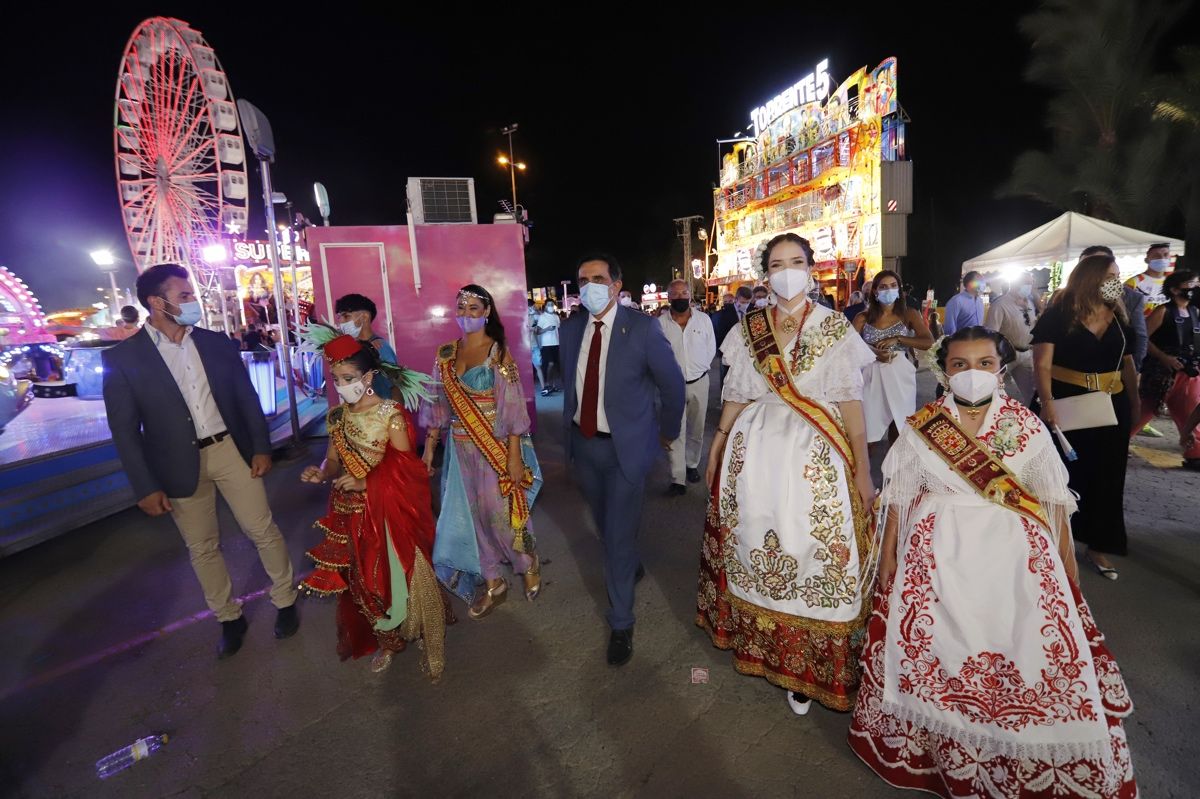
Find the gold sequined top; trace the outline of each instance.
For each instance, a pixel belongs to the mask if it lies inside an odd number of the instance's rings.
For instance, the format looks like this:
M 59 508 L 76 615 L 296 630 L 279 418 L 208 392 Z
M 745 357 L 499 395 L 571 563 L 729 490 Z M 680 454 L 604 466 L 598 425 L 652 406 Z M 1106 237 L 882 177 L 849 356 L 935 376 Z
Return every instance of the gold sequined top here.
M 365 478 L 368 472 L 381 462 L 389 444 L 390 430 L 407 430 L 405 417 L 399 405 L 391 400 L 384 400 L 379 405 L 362 412 L 352 412 L 343 404 L 330 409 L 327 419 L 330 436 L 347 471 L 357 478 Z

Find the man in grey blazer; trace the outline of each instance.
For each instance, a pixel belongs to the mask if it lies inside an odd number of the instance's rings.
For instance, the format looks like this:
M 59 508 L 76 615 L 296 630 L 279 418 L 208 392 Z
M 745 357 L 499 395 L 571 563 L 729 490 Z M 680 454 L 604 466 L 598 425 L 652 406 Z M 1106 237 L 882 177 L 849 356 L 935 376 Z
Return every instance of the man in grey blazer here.
M 152 516 L 171 514 L 189 550 L 190 559 L 208 605 L 222 625 L 219 659 L 237 653 L 247 628 L 240 605 L 233 599 L 231 580 L 220 550 L 215 491 L 219 490 L 246 535 L 253 541 L 272 584 L 271 599 L 278 611 L 274 632 L 276 638 L 289 638 L 299 627 L 293 569 L 282 536 L 272 517 L 261 478 L 271 469 L 271 449 L 267 427 L 256 393 L 233 342 L 223 335 L 195 327 L 201 310 L 185 269 L 172 263 L 149 267 L 137 280 L 138 300 L 151 314 L 141 331 L 103 353 L 103 391 L 107 416 L 115 446 L 142 510 Z
M 588 312 L 575 314 L 561 327 L 561 348 L 567 452 L 604 541 L 606 583 L 610 604 L 607 619 L 612 632 L 606 658 L 611 665 L 622 665 L 632 657 L 634 585 L 641 572 L 636 539 L 640 524 L 645 478 L 657 456 L 680 435 L 685 393 L 683 375 L 656 319 L 618 304 L 623 279 L 620 266 L 611 255 L 592 255 L 580 260 L 577 273 L 581 302 Z M 656 415 L 656 400 L 661 401 L 661 411 Z

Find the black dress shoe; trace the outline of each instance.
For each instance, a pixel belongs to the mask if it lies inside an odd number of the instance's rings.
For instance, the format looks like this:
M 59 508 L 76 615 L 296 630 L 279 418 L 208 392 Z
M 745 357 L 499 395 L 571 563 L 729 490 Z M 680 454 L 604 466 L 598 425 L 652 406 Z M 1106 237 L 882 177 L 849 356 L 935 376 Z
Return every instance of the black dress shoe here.
M 224 659 L 230 657 L 238 652 L 242 645 L 244 636 L 248 628 L 248 624 L 243 616 L 235 620 L 222 623 L 222 636 L 218 648 L 218 659 Z
M 607 661 L 609 665 L 616 666 L 624 665 L 631 659 L 633 652 L 633 646 L 632 642 L 633 632 L 631 628 L 630 630 L 612 630 L 607 652 Z
M 670 497 L 681 496 L 686 495 L 686 486 L 679 484 L 672 484 L 665 493 L 665 496 Z
M 635 573 L 635 584 L 641 581 L 645 576 L 646 572 L 643 565 L 639 564 Z
M 689 483 L 699 483 L 702 478 L 697 468 L 688 468 L 686 473 L 687 479 Z
M 292 636 L 297 632 L 300 623 L 295 604 L 278 610 L 277 617 L 274 628 L 274 635 L 276 639 L 285 639 Z

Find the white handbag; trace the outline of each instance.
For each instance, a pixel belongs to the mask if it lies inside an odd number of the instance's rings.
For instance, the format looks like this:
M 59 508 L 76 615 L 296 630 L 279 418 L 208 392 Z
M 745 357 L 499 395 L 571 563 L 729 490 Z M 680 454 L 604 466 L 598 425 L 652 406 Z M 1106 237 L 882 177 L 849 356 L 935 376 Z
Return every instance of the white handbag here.
M 1118 423 L 1110 393 L 1102 391 L 1093 391 L 1081 395 L 1053 400 L 1058 426 L 1063 432 L 1100 427 L 1116 426 Z
M 1100 427 L 1116 426 L 1118 422 L 1115 412 L 1111 394 L 1106 391 L 1091 391 L 1085 394 L 1053 400 L 1058 427 L 1064 432 Z M 1116 371 L 1120 371 L 1126 343 L 1123 331 L 1121 331 L 1123 342 L 1122 352 L 1118 359 Z

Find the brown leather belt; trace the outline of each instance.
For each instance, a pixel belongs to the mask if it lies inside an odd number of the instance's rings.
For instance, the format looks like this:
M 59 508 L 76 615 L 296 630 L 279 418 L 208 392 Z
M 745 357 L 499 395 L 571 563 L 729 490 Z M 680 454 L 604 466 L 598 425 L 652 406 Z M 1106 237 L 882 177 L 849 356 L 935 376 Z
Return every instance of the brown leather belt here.
M 1120 393 L 1124 388 L 1121 373 L 1117 371 L 1101 373 L 1086 373 L 1056 365 L 1051 368 L 1051 376 L 1053 380 L 1084 388 L 1093 391 L 1103 391 L 1110 394 Z

